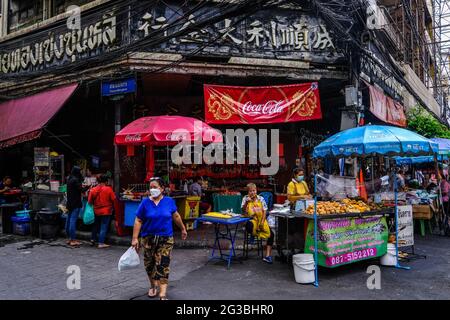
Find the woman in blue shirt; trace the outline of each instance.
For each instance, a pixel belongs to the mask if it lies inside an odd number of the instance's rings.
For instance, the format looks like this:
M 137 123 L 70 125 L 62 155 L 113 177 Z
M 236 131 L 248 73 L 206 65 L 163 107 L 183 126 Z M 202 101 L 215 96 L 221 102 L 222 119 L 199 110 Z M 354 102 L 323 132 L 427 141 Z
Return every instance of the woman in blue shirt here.
M 173 221 L 181 230 L 181 234 L 184 241 L 187 237 L 187 233 L 186 228 L 179 214 L 174 199 L 163 196 L 164 186 L 162 179 L 153 177 L 150 181 L 150 197 L 143 199 L 137 210 L 133 232 L 132 245 L 138 252 L 141 246 L 144 250 L 144 265 L 150 281 L 151 287 L 148 293 L 148 297 L 156 297 L 159 290 L 159 296 L 161 300 L 167 300 L 166 296 L 170 267 L 170 258 L 174 243 L 173 232 Z

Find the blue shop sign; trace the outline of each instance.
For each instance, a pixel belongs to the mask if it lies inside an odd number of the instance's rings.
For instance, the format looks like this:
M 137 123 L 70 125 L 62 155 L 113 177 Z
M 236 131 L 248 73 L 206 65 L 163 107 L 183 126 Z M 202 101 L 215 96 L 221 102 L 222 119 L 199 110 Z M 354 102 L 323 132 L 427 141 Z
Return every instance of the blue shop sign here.
M 135 78 L 128 78 L 130 79 L 126 79 L 117 81 L 113 81 L 103 82 L 102 85 L 102 96 L 120 95 L 121 94 L 132 93 L 136 91 L 136 82 Z

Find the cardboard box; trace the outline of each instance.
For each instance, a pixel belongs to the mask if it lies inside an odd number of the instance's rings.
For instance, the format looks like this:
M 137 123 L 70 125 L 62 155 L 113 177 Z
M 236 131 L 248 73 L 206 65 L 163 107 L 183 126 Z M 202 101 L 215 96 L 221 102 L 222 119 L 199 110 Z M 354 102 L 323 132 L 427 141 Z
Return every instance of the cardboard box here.
M 433 212 L 430 206 L 428 205 L 413 205 L 413 218 L 416 219 L 430 220 L 432 218 L 433 214 Z

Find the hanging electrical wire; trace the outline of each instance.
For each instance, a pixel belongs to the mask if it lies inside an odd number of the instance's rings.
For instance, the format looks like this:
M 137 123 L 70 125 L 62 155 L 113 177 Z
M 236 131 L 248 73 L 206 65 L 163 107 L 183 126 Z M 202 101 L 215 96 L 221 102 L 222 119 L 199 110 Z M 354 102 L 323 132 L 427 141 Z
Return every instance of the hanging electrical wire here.
M 258 3 L 255 7 L 255 1 L 245 0 L 236 2 L 222 1 L 216 6 L 218 10 L 210 11 L 213 13 L 203 12 L 202 20 L 191 24 L 184 29 L 168 32 L 177 28 L 181 25 L 186 23 L 191 15 L 198 12 L 206 6 L 211 1 L 201 1 L 192 8 L 183 8 L 183 15 L 179 17 L 174 21 L 159 29 L 150 31 L 146 37 L 137 40 L 118 48 L 105 52 L 101 55 L 88 58 L 66 65 L 65 64 L 42 70 L 38 70 L 25 73 L 3 75 L 4 80 L 20 81 L 32 79 L 45 73 L 51 72 L 52 76 L 70 73 L 78 69 L 85 69 L 95 65 L 101 65 L 103 61 L 113 62 L 123 58 L 125 53 L 144 48 L 149 49 L 168 41 L 173 38 L 180 37 L 200 29 L 204 27 L 221 21 L 230 16 L 238 14 L 244 16 L 258 7 Z M 278 1 L 257 1 L 261 8 L 267 7 Z M 138 11 L 138 14 L 142 14 L 142 11 Z
M 89 70 L 103 65 L 106 60 L 108 64 L 116 62 L 125 57 L 131 52 L 144 49 L 146 51 L 170 40 L 201 29 L 206 26 L 214 24 L 223 20 L 228 17 L 239 17 L 239 19 L 230 24 L 228 28 L 223 29 L 225 34 L 230 31 L 239 23 L 252 14 L 259 10 L 263 10 L 287 2 L 278 0 L 268 1 L 259 1 L 255 5 L 255 1 L 246 0 L 244 1 L 221 1 L 215 8 L 214 12 L 220 11 L 218 14 L 211 14 L 206 18 L 201 20 L 182 30 L 175 31 L 164 36 L 165 32 L 171 28 L 174 29 L 181 24 L 185 24 L 190 15 L 201 10 L 209 1 L 201 1 L 196 6 L 189 8 L 182 8 L 184 14 L 173 22 L 165 27 L 151 32 L 147 37 L 118 49 L 77 63 L 73 63 L 68 66 L 64 65 L 57 67 L 51 71 L 51 76 L 54 80 L 54 85 L 60 84 L 57 79 L 58 76 L 68 75 L 79 70 Z M 11 76 L 8 80 L 12 79 L 17 82 L 28 82 L 39 77 L 41 73 L 31 74 L 18 74 Z M 219 34 L 188 54 L 189 56 L 193 56 L 199 53 L 205 48 L 219 40 L 223 36 Z M 150 71 L 151 72 L 164 72 L 183 62 L 185 57 L 160 68 Z M 122 70 L 119 66 L 116 73 L 130 73 L 130 69 L 124 66 Z M 97 75 L 83 77 L 85 81 L 93 80 L 98 81 L 99 79 Z M 46 87 L 52 84 L 46 83 Z M 189 3 L 186 0 L 185 4 Z

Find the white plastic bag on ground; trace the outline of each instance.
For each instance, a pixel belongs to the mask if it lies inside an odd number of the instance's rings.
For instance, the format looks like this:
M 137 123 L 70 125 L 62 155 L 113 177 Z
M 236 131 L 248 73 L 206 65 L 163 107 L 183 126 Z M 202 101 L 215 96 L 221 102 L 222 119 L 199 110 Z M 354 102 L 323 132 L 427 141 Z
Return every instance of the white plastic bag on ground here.
M 121 256 L 121 257 L 118 263 L 118 270 L 121 271 L 138 267 L 140 264 L 140 259 L 138 253 L 137 253 L 135 248 L 131 247 Z

